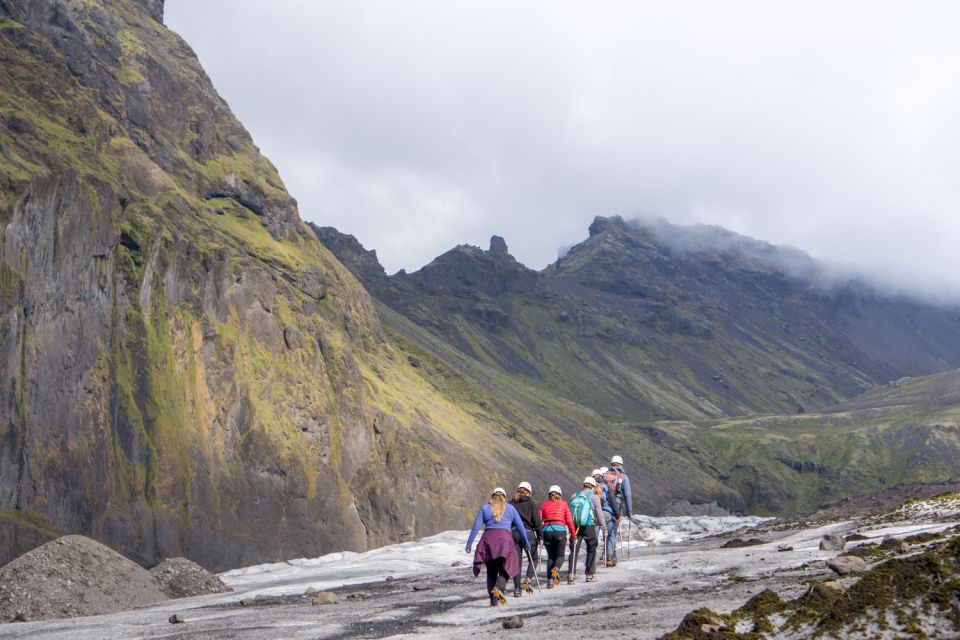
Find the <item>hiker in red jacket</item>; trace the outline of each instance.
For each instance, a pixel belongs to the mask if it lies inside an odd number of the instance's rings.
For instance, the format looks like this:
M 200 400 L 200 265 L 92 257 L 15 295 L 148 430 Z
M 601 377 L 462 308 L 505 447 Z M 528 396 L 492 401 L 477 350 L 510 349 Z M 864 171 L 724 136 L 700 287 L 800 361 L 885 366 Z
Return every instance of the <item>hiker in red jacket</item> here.
M 572 515 L 566 502 L 562 498 L 562 490 L 557 484 L 549 487 L 548 498 L 540 507 L 540 515 L 543 526 L 543 533 L 542 537 L 548 558 L 547 567 L 548 582 L 547 589 L 559 584 L 559 570 L 562 566 L 566 548 L 568 531 L 571 545 L 575 543 L 577 534 L 573 522 Z

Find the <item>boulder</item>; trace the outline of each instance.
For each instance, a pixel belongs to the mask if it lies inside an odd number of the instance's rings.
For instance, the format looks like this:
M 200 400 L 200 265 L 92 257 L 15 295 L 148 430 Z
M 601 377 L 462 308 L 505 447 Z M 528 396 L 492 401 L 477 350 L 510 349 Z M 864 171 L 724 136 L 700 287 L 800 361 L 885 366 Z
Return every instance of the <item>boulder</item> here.
M 842 576 L 854 573 L 860 573 L 867 570 L 867 562 L 861 558 L 854 556 L 840 556 L 828 562 L 827 566 L 836 573 Z
M 840 551 L 844 549 L 846 543 L 842 536 L 831 534 L 823 537 L 820 542 L 819 549 L 825 551 Z
M 517 615 L 512 617 L 508 618 L 502 622 L 502 627 L 509 630 L 514 629 L 519 629 L 523 627 L 524 623 L 523 619 Z
M 177 613 L 170 616 L 168 620 L 169 624 L 181 624 L 186 622 L 185 617 L 181 614 Z
M 311 600 L 312 605 L 316 606 L 338 604 L 339 601 L 337 597 L 333 592 L 326 591 L 317 593 Z

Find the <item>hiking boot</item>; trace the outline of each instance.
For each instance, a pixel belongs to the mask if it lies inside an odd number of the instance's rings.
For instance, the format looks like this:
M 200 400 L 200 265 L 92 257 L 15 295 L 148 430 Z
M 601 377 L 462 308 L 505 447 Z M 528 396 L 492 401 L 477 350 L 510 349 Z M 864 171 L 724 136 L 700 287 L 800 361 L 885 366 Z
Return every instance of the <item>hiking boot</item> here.
M 555 586 L 553 581 L 552 580 L 548 580 L 546 587 L 547 589 L 551 589 Z
M 534 590 L 532 586 L 529 582 L 527 582 L 522 585 L 523 592 L 524 591 L 529 594 L 533 594 Z
M 575 582 L 573 577 L 572 576 L 568 576 L 566 580 L 566 584 L 569 585 L 573 585 Z
M 586 582 L 596 582 L 597 580 L 596 575 L 594 574 L 590 574 L 586 576 Z
M 516 599 L 517 598 L 521 597 L 523 592 L 520 588 L 515 588 L 517 589 L 514 589 L 513 595 Z
M 506 604 L 506 600 L 502 593 L 497 588 L 491 589 L 491 606 L 504 605 Z M 493 604 L 494 599 L 497 604 Z
M 552 569 L 550 574 L 551 582 L 555 585 L 559 585 L 560 583 L 558 572 L 556 569 Z

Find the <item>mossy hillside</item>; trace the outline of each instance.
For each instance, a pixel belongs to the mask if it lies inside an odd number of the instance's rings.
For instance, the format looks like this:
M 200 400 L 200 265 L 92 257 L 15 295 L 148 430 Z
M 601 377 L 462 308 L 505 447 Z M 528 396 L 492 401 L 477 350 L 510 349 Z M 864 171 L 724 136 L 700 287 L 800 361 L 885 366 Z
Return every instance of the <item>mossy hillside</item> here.
M 935 481 L 956 477 L 960 471 L 956 465 L 956 410 L 934 401 L 902 405 L 890 402 L 881 408 L 859 404 L 857 409 L 841 405 L 833 412 L 787 416 L 767 416 L 708 423 L 659 423 L 652 433 L 669 435 L 670 446 L 677 454 L 697 463 L 742 495 L 750 496 L 750 509 L 756 513 L 778 515 L 811 511 L 824 503 L 905 483 Z M 944 380 L 930 382 L 930 390 L 939 389 Z M 916 387 L 911 385 L 909 393 L 916 393 Z M 943 374 L 955 380 L 956 374 Z

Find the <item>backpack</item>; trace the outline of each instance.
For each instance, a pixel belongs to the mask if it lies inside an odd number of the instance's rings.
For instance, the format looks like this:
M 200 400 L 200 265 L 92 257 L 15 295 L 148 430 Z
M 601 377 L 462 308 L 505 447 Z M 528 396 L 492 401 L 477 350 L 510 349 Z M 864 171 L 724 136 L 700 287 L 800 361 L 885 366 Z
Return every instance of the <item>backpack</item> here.
M 611 469 L 604 475 L 603 480 L 607 488 L 608 498 L 611 502 L 622 493 L 622 480 L 618 474 L 613 470 Z
M 588 495 L 583 492 L 579 492 L 570 500 L 570 508 L 574 524 L 578 527 L 592 526 L 594 523 L 594 516 L 591 501 Z

